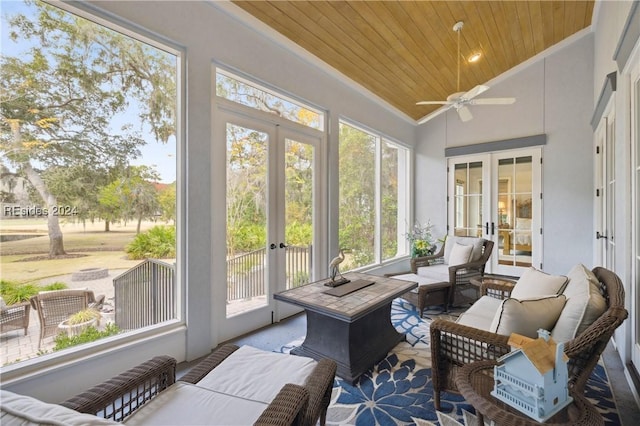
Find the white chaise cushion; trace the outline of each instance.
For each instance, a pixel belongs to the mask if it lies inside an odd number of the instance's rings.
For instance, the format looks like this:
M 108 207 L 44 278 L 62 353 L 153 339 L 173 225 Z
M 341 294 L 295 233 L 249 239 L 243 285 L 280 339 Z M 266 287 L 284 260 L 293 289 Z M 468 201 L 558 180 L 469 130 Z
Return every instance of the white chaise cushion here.
M 510 298 L 504 300 L 496 312 L 490 327 L 490 331 L 502 335 L 509 335 L 516 333 L 533 338 L 538 338 L 537 329 L 552 330 L 556 323 L 561 313 L 567 298 L 563 295 L 556 295 L 551 297 L 537 299 L 521 300 Z
M 563 293 L 567 298 L 566 304 L 554 328 L 551 333 L 551 337 L 557 342 L 565 342 L 572 339 L 581 333 L 599 317 L 606 311 L 607 307 L 606 301 L 600 292 L 598 279 L 591 270 L 581 264 L 576 264 L 568 274 L 569 281 Z
M 60 405 L 47 403 L 31 397 L 14 393 L 6 390 L 0 390 L 0 424 L 4 426 L 21 426 L 40 425 L 44 424 L 58 426 L 115 425 L 120 424 L 109 420 L 97 417 L 93 415 L 80 413 Z
M 469 263 L 473 249 L 473 245 L 464 245 L 456 242 L 450 254 L 448 265 L 450 266 L 454 266 Z
M 261 350 L 250 346 L 242 346 L 228 357 L 196 384 L 200 387 L 243 398 L 266 403 L 270 403 L 285 384 L 290 383 L 304 386 L 306 378 L 310 376 L 318 362 L 310 358 Z
M 531 267 L 526 269 L 515 285 L 511 293 L 511 297 L 517 299 L 527 299 L 551 296 L 561 293 L 568 281 L 568 277 L 561 275 L 552 275 Z
M 482 296 L 465 312 L 459 316 L 456 322 L 460 324 L 487 331 L 489 331 L 494 318 L 502 303 L 501 299 L 488 296 Z
M 444 262 L 448 265 L 450 261 L 450 255 L 456 243 L 463 245 L 469 245 L 473 247 L 470 261 L 474 261 L 478 260 L 482 257 L 482 253 L 485 239 L 481 238 L 473 237 L 451 236 L 451 235 L 446 238 L 444 249 Z
M 207 389 L 185 382 L 176 382 L 125 419 L 124 423 L 129 426 L 140 425 L 166 426 L 185 425 L 207 425 L 244 426 L 253 424 L 267 407 L 266 403 L 244 399 Z

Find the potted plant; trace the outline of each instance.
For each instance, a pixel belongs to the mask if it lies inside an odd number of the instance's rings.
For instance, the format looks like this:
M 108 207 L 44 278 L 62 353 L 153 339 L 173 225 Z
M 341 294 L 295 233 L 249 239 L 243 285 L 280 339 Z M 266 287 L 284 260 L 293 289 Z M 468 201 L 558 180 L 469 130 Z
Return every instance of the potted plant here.
M 413 226 L 411 230 L 407 233 L 405 235 L 410 244 L 411 256 L 412 258 L 430 255 L 434 253 L 436 248 L 434 239 L 432 233 L 433 226 L 429 221 L 426 225 L 422 225 L 418 222 Z
M 72 315 L 66 320 L 59 324 L 59 328 L 67 333 L 68 336 L 73 336 L 83 333 L 81 332 L 90 326 L 99 325 L 99 321 L 101 317 L 100 312 L 91 308 L 87 308 Z

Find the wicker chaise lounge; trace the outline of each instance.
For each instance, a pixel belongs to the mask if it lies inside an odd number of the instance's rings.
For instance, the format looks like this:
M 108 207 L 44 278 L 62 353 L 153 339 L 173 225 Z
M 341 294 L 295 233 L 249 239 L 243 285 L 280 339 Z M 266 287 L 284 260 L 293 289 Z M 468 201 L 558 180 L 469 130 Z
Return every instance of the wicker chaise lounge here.
M 432 361 L 432 374 L 434 393 L 434 404 L 436 409 L 440 409 L 440 392 L 445 391 L 457 392 L 456 377 L 461 367 L 472 362 L 487 360 L 496 360 L 511 350 L 508 342 L 509 336 L 442 319 L 436 319 L 430 324 Z M 594 284 L 604 300 L 603 313 L 591 318 L 588 325 L 583 322 L 586 316 L 573 326 L 575 336 L 569 336 L 568 340 L 558 339 L 565 342 L 565 353 L 569 358 L 569 388 L 579 394 L 583 394 L 586 383 L 606 346 L 617 327 L 627 318 L 628 314 L 624 306 L 624 289 L 620 278 L 613 272 L 597 266 L 592 271 L 598 284 Z M 483 296 L 505 299 L 509 298 L 513 287 L 492 283 L 484 283 L 481 290 Z M 572 314 L 564 315 L 569 308 L 571 299 L 569 297 L 552 332 L 552 337 L 555 330 L 566 325 L 565 319 L 571 320 Z M 562 294 L 568 294 L 570 285 L 578 280 L 570 279 Z M 572 276 L 573 269 L 568 275 Z
M 23 302 L 10 305 L 5 305 L 3 300 L 0 299 L 0 333 L 4 333 L 9 331 L 24 329 L 24 335 L 27 335 L 27 332 L 29 324 L 30 312 L 30 306 L 29 302 Z
M 176 360 L 168 356 L 158 356 L 87 390 L 57 405 L 44 403 L 35 399 L 2 390 L 2 418 L 7 421 L 39 418 L 41 423 L 52 423 L 70 425 L 101 424 L 154 425 L 185 425 L 190 424 L 227 425 L 314 425 L 319 421 L 324 424 L 336 370 L 336 362 L 329 360 L 316 361 L 309 358 L 263 351 L 245 346 L 224 345 L 207 357 L 176 382 Z M 257 358 L 268 359 L 273 356 L 280 358 L 269 364 L 254 365 Z M 288 376 L 293 381 L 302 379 L 303 384 L 289 383 L 281 384 Z M 264 401 L 266 387 L 268 401 Z M 237 368 L 244 363 L 247 368 Z

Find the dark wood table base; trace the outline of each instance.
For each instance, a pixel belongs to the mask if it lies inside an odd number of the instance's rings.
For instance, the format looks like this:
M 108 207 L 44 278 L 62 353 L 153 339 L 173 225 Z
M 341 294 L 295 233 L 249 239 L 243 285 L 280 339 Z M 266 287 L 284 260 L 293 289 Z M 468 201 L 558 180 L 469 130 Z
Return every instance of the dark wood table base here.
M 397 332 L 390 321 L 391 309 L 391 302 L 352 322 L 348 322 L 311 311 L 307 310 L 307 330 L 306 337 L 302 345 L 292 350 L 292 354 L 310 357 L 316 359 L 329 358 L 335 360 L 337 364 L 337 375 L 353 385 L 358 378 L 386 356 L 389 351 L 406 337 L 402 334 Z

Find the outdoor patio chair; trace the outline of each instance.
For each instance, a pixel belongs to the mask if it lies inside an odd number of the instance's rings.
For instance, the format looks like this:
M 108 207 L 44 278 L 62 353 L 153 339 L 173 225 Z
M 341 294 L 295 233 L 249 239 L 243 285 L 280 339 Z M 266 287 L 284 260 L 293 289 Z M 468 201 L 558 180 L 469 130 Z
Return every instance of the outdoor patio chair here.
M 436 319 L 430 325 L 431 340 L 432 374 L 435 409 L 440 410 L 440 392 L 445 391 L 458 392 L 455 380 L 458 372 L 462 366 L 473 362 L 487 360 L 496 360 L 512 350 L 508 342 L 510 336 L 495 333 L 444 319 Z M 578 394 L 583 394 L 588 379 L 615 330 L 627 318 L 628 313 L 624 307 L 624 288 L 619 277 L 613 272 L 601 267 L 597 267 L 592 270 L 599 283 L 599 290 L 606 302 L 606 310 L 591 324 L 573 338 L 565 342 L 564 351 L 568 358 L 569 389 Z M 482 295 L 500 298 L 509 298 L 513 287 L 495 283 L 485 283 L 482 287 Z
M 57 291 L 43 292 L 30 298 L 32 307 L 37 311 L 40 324 L 40 330 L 39 349 L 44 338 L 58 333 L 58 325 L 63 321 L 67 320 L 69 316 L 88 308 L 92 303 L 95 304 L 96 300 L 93 291 L 87 290 L 55 290 Z
M 446 282 L 450 284 L 448 305 L 457 306 L 473 303 L 477 298 L 477 288 L 469 282 L 473 278 L 483 278 L 486 264 L 491 255 L 494 246 L 494 242 L 483 238 L 473 237 L 447 236 L 438 253 L 432 255 L 412 258 L 410 262 L 411 271 L 395 273 L 385 275 L 398 279 L 418 282 L 419 287 L 423 286 L 427 288 L 431 285 Z M 466 261 L 456 255 L 456 246 L 465 247 L 472 252 L 466 251 Z M 423 296 L 418 300 L 424 300 Z M 422 315 L 422 308 L 419 313 Z M 420 288 L 416 292 L 420 292 Z
M 0 333 L 4 333 L 8 331 L 24 329 L 24 333 L 26 336 L 29 324 L 30 310 L 30 306 L 29 302 L 23 302 L 11 305 L 6 305 L 0 297 Z

